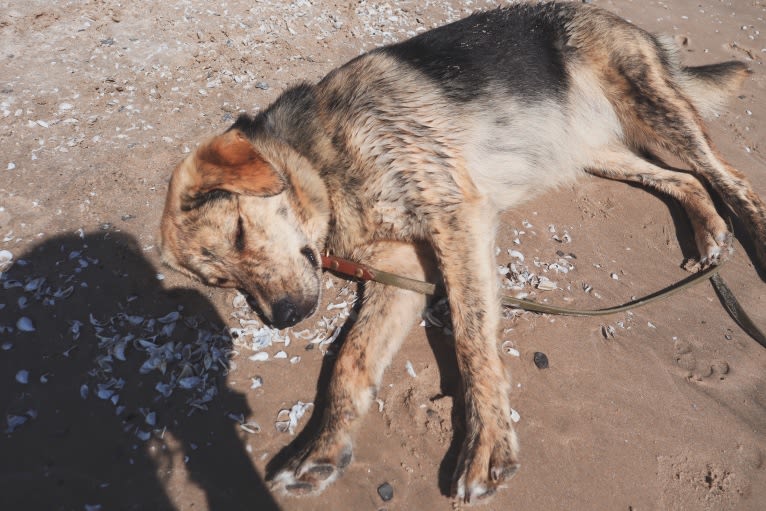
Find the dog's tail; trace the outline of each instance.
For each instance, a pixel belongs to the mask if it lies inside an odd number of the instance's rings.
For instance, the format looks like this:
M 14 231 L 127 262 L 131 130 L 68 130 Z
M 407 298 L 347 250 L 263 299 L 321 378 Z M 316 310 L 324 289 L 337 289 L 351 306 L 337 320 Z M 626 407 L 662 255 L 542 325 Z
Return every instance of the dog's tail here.
M 687 67 L 681 64 L 678 45 L 672 38 L 660 36 L 658 40 L 662 52 L 671 69 L 671 73 L 685 94 L 703 118 L 709 118 L 718 113 L 725 103 L 740 87 L 743 82 L 751 73 L 746 64 L 739 61 L 729 61 L 708 65 Z
M 715 64 L 692 67 L 680 67 L 678 79 L 683 90 L 703 117 L 708 118 L 717 113 L 729 97 L 735 93 L 750 73 L 750 71 L 745 63 L 738 61 L 729 61 Z

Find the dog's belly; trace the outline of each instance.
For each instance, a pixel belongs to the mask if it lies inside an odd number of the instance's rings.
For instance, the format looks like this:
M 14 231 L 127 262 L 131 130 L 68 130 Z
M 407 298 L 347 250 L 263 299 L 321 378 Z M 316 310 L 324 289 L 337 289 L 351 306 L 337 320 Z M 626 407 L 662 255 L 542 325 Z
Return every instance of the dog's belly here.
M 498 210 L 509 208 L 531 198 L 547 189 L 572 182 L 590 162 L 595 151 L 616 142 L 623 137 L 620 124 L 611 105 L 593 77 L 583 71 L 572 75 L 569 92 L 563 101 L 552 98 L 532 101 L 505 96 L 496 95 L 473 114 L 473 125 L 464 152 L 470 174 L 479 190 L 488 196 Z

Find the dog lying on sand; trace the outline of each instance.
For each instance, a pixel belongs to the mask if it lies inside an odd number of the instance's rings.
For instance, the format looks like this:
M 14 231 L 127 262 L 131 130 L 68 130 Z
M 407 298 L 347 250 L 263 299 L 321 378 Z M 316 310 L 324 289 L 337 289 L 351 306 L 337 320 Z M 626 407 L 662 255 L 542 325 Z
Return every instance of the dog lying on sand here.
M 470 503 L 490 495 L 519 469 L 518 442 L 510 419 L 509 380 L 498 354 L 499 303 L 493 250 L 498 212 L 522 203 L 544 189 L 571 182 L 583 174 L 640 183 L 678 199 L 689 215 L 702 265 L 716 264 L 729 254 L 731 237 L 705 186 L 710 186 L 743 221 L 753 238 L 761 264 L 766 266 L 766 210 L 744 175 L 726 163 L 713 146 L 703 121 L 749 75 L 745 65 L 735 61 L 696 67 L 682 66 L 673 45 L 602 9 L 578 3 L 549 3 L 509 6 L 471 16 L 397 44 L 373 50 L 328 73 L 318 84 L 300 84 L 288 90 L 256 117 L 242 115 L 228 131 L 202 144 L 173 171 L 162 221 L 162 258 L 167 264 L 209 285 L 241 289 L 266 321 L 281 329 L 313 314 L 321 293 L 320 254 L 327 252 L 415 278 L 443 277 L 451 312 L 465 411 L 466 434 L 454 473 L 453 495 Z M 320 491 L 340 474 L 352 459 L 352 433 L 374 398 L 382 373 L 424 307 L 425 298 L 412 292 L 371 283 L 366 287 L 359 315 L 337 355 L 320 431 L 309 445 L 272 476 L 274 485 L 295 495 Z M 658 150 L 673 152 L 690 169 L 689 173 L 663 168 L 643 156 Z

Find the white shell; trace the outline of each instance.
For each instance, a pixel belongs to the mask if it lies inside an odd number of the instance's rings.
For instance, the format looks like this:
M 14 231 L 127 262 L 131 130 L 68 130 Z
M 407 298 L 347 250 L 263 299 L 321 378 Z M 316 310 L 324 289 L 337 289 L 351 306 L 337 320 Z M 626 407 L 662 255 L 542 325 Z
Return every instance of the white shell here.
M 33 323 L 31 319 L 25 316 L 23 316 L 17 321 L 16 325 L 19 330 L 25 332 L 33 332 L 36 330 Z
M 16 375 L 15 377 L 16 381 L 22 384 L 28 384 L 29 380 L 29 371 L 25 370 L 19 370 Z
M 13 255 L 10 251 L 6 250 L 0 250 L 0 272 L 6 271 L 8 269 L 12 266 L 13 259 Z
M 264 352 L 259 352 L 249 357 L 248 356 L 249 360 L 258 361 L 264 361 L 268 360 L 269 356 L 268 353 Z

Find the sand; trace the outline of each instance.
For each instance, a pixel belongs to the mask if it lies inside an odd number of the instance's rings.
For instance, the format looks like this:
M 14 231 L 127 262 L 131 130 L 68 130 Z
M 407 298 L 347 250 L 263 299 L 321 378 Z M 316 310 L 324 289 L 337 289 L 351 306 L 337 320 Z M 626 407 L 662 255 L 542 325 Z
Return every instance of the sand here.
M 298 499 L 270 494 L 263 482 L 267 464 L 309 424 L 314 402 L 325 394 L 335 347 L 331 341 L 355 297 L 356 286 L 328 276 L 325 300 L 316 316 L 283 333 L 266 330 L 232 292 L 202 287 L 158 264 L 158 224 L 170 170 L 199 141 L 228 127 L 239 112 L 262 109 L 291 83 L 315 79 L 360 53 L 500 2 L 335 2 L 327 0 L 207 2 L 188 0 L 134 4 L 113 2 L 0 2 L 0 250 L 11 254 L 0 292 L 0 508 L 33 510 L 452 509 L 447 489 L 461 438 L 451 414 L 457 378 L 444 326 L 416 327 L 386 374 L 376 403 L 358 431 L 354 464 L 323 495 Z M 503 322 L 502 357 L 513 379 L 512 401 L 522 446 L 522 469 L 483 509 L 623 509 L 753 510 L 766 508 L 766 353 L 727 316 L 710 285 L 704 284 L 667 301 L 628 313 L 594 319 L 511 313 Z M 499 265 L 555 281 L 556 290 L 525 289 L 536 299 L 579 307 L 599 307 L 627 301 L 687 276 L 681 264 L 695 253 L 687 219 L 676 202 L 621 183 L 585 178 L 504 214 L 497 240 Z M 709 129 L 720 150 L 766 196 L 764 141 L 766 134 L 766 4 L 760 1 L 612 1 L 594 1 L 653 31 L 678 37 L 686 63 L 701 64 L 736 58 L 748 62 L 754 74 Z M 739 224 L 734 231 L 743 241 L 721 274 L 759 325 L 766 326 L 766 284 L 751 262 L 752 248 Z M 550 366 L 540 370 L 533 361 L 535 352 L 545 353 Z M 377 489 L 388 482 L 394 498 L 384 503 Z M 227 328 L 240 328 L 232 340 Z

